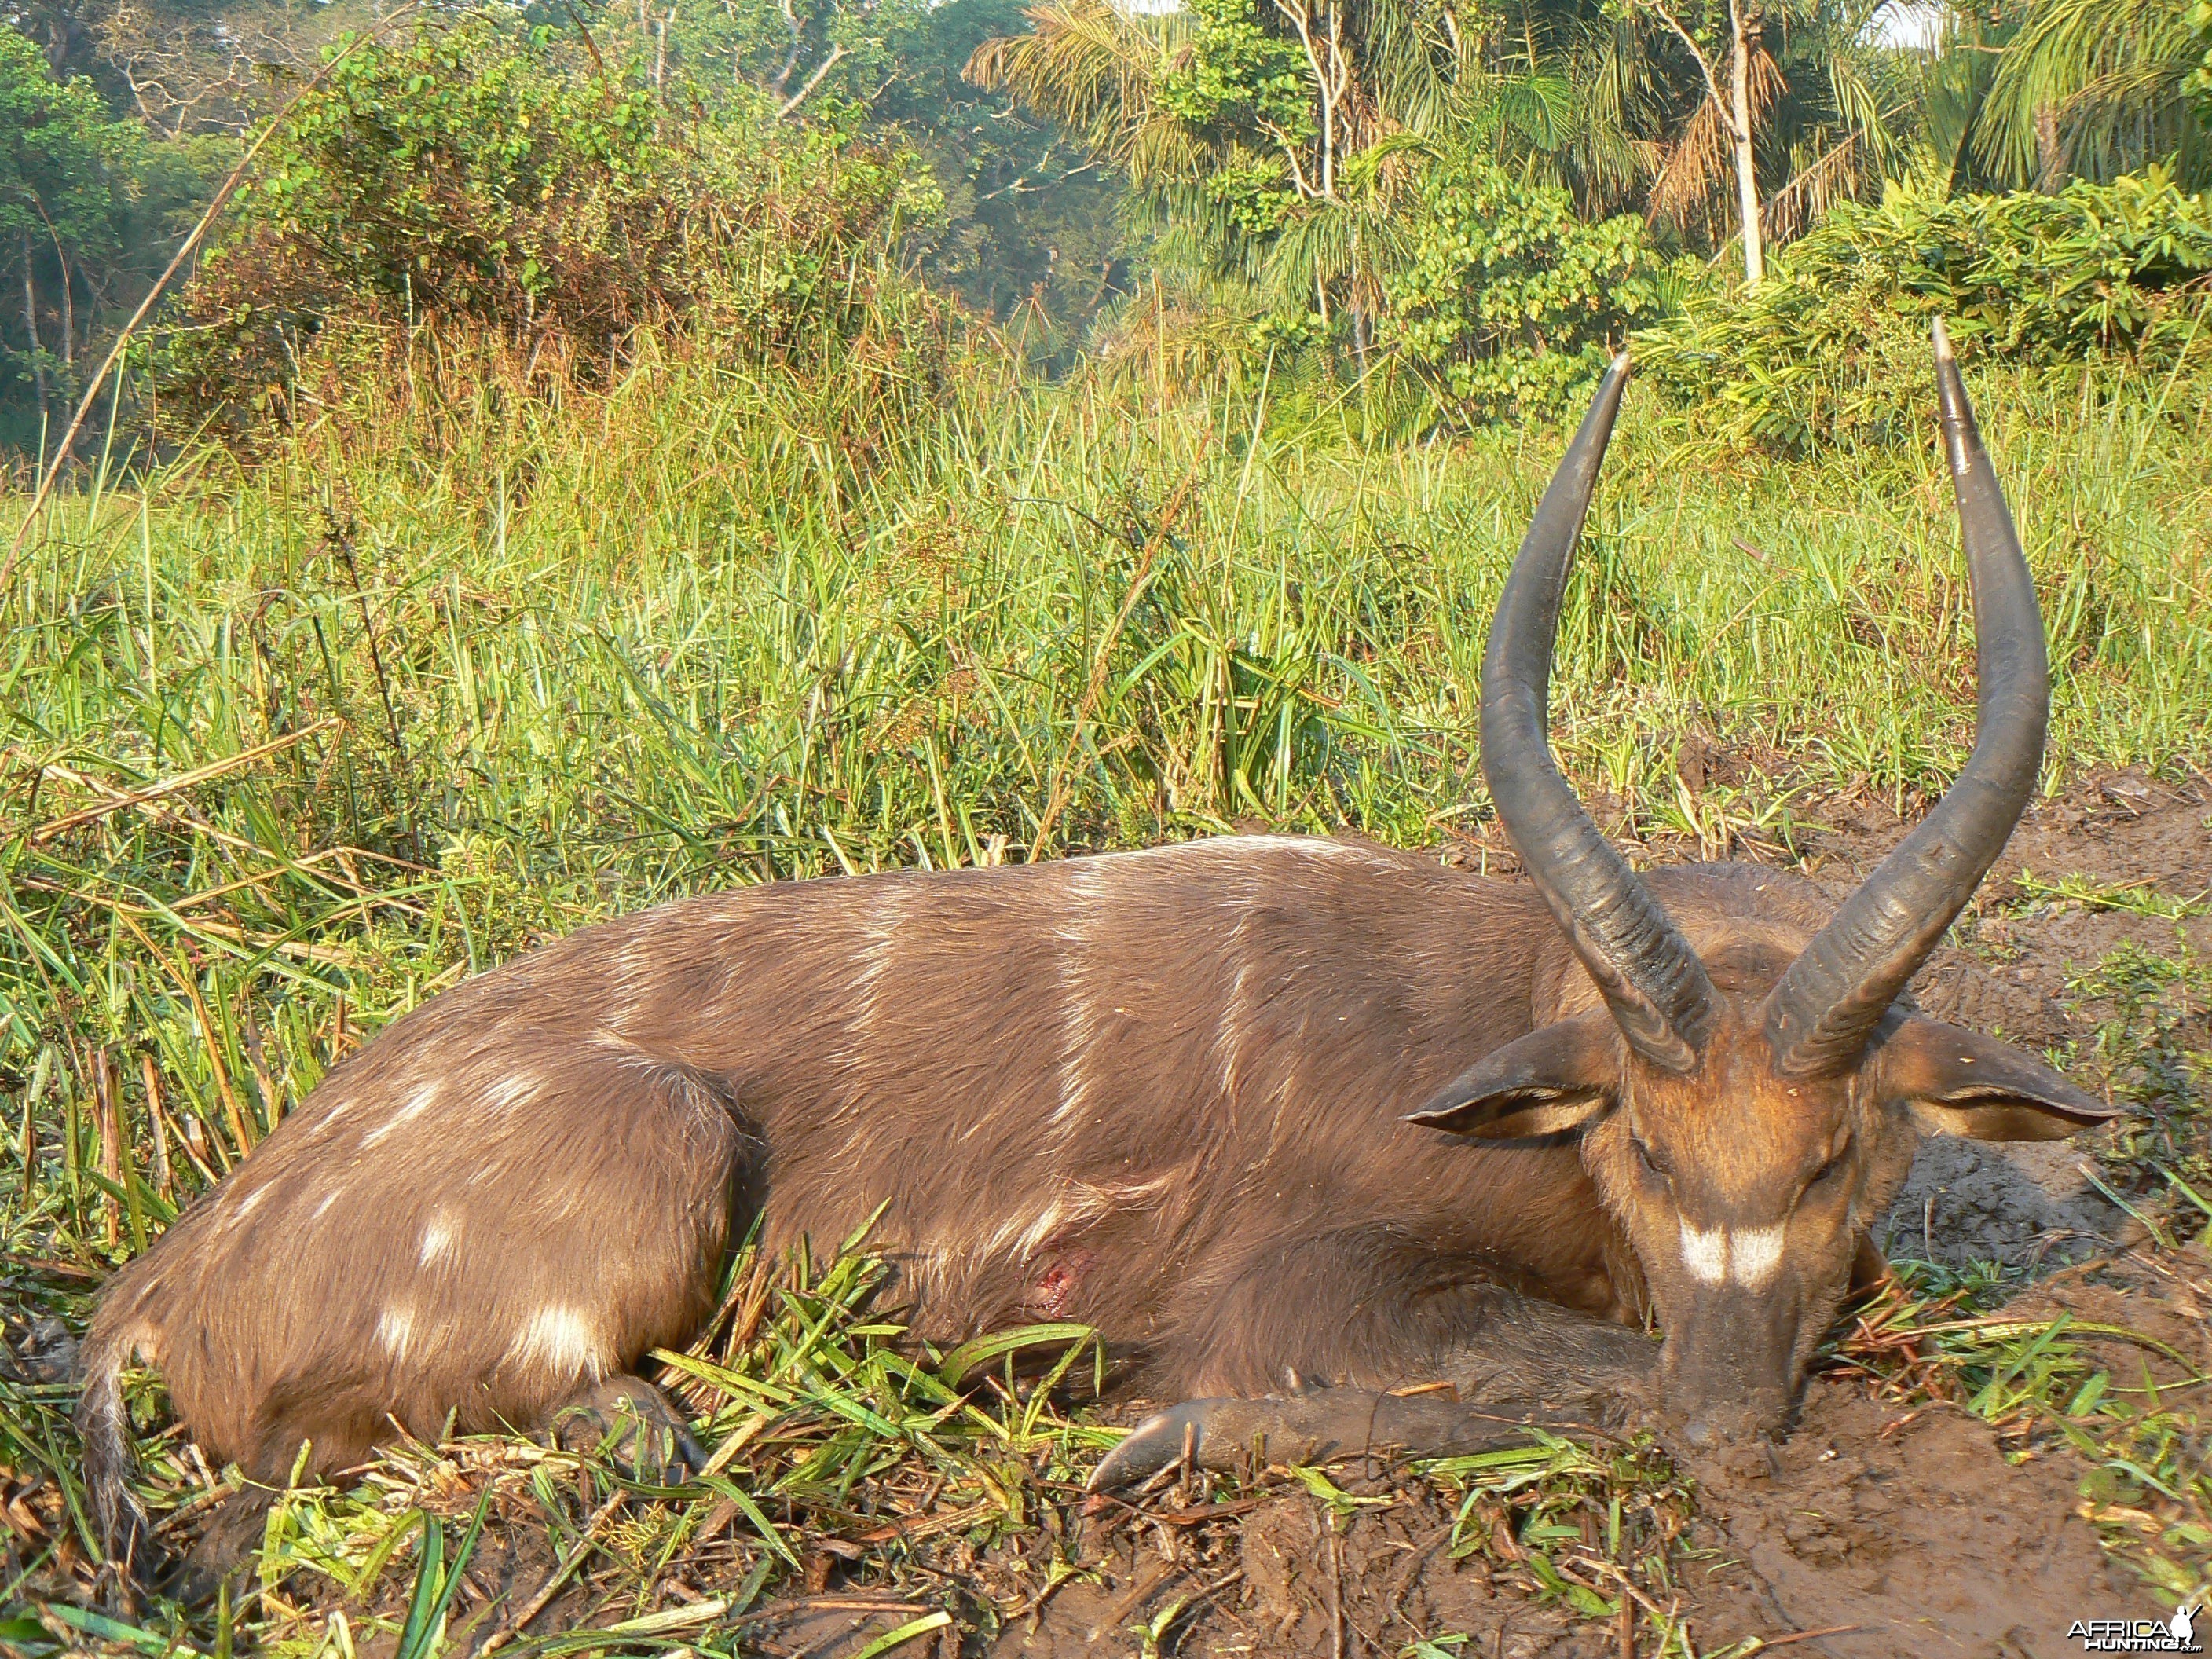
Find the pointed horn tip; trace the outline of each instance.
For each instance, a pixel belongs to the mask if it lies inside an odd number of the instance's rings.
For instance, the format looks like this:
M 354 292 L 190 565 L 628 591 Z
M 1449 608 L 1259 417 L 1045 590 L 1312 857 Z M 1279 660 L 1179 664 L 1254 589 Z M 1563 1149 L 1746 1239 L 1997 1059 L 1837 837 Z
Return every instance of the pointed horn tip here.
M 1943 319 L 1940 314 L 1932 319 L 1931 335 L 1934 349 L 1939 360 L 1946 362 L 1955 361 L 1955 354 Z

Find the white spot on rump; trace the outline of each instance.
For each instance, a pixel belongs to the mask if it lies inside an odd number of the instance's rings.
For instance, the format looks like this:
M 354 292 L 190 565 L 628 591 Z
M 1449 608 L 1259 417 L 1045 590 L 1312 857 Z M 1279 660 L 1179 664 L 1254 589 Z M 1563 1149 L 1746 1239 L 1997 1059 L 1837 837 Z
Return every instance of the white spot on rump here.
M 562 1378 L 582 1371 L 596 1382 L 606 1370 L 605 1342 L 599 1328 L 581 1310 L 553 1304 L 536 1312 L 507 1350 L 510 1359 L 536 1366 Z
M 381 1123 L 363 1134 L 361 1144 L 364 1149 L 374 1147 L 402 1127 L 420 1115 L 434 1103 L 440 1091 L 440 1085 L 434 1080 L 421 1085 Z
M 440 1258 L 454 1251 L 459 1224 L 450 1212 L 440 1211 L 426 1226 L 422 1237 L 418 1255 L 418 1265 L 430 1267 Z
M 402 1306 L 387 1310 L 380 1316 L 377 1328 L 377 1338 L 396 1359 L 404 1359 L 411 1337 L 414 1320 L 412 1311 Z

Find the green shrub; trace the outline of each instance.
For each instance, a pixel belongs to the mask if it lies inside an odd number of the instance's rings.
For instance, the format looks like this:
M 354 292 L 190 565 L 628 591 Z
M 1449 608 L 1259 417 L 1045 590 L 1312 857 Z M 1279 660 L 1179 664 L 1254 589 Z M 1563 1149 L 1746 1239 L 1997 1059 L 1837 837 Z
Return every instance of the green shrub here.
M 1885 442 L 1911 429 L 1928 407 L 1927 319 L 1942 314 L 1963 354 L 2038 366 L 2111 362 L 2127 370 L 2172 370 L 2185 356 L 2212 351 L 2212 199 L 2185 194 L 2157 169 L 2103 185 L 2077 183 L 2055 196 L 2024 192 L 1930 200 L 1893 185 L 1879 206 L 1839 204 L 1817 229 L 1780 255 L 1758 294 L 1692 296 L 1680 315 L 1637 336 L 1638 362 L 1682 399 L 1698 428 L 1724 441 L 1801 452 L 1826 442 Z
M 781 362 L 829 356 L 869 324 L 884 284 L 898 281 L 890 253 L 902 227 L 934 207 L 935 189 L 908 156 L 860 141 L 854 119 L 799 129 L 744 110 L 717 122 L 611 74 L 583 49 L 552 31 L 480 13 L 424 26 L 402 42 L 361 50 L 300 106 L 241 196 L 228 232 L 194 283 L 164 365 L 163 393 L 172 415 L 234 423 L 283 407 L 310 366 L 353 365 L 423 325 L 447 341 L 493 341 L 585 374 L 605 373 L 638 329 L 681 323 L 708 327 L 718 342 Z
M 1485 418 L 1511 411 L 1554 407 L 1599 372 L 1631 325 L 1662 315 L 1672 277 L 1646 242 L 1641 221 L 1626 215 L 1592 223 L 1580 220 L 1565 190 L 1527 180 L 1482 156 L 1442 161 L 1424 172 L 1407 234 L 1411 258 L 1383 286 L 1391 303 L 1377 337 L 1425 381 L 1446 409 L 1463 417 Z

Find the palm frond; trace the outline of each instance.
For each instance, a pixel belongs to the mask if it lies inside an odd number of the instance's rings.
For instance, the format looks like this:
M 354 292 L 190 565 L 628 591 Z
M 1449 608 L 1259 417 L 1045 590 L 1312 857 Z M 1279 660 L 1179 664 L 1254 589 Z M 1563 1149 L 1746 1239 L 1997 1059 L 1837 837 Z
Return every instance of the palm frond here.
M 1975 131 L 1976 155 L 2015 185 L 2053 182 L 2048 176 L 2060 165 L 2093 178 L 2107 178 L 2153 161 L 2175 159 L 2185 186 L 2203 180 L 2212 150 L 2183 97 L 2183 80 L 2201 61 L 2203 44 L 2188 21 L 2187 8 L 2171 0 L 2040 0 L 2007 51 Z

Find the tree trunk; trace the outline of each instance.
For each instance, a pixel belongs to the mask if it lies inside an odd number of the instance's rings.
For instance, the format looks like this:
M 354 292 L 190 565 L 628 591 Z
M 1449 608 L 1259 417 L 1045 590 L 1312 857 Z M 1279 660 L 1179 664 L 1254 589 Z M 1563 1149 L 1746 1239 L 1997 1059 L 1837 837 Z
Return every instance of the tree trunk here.
M 63 322 L 62 361 L 65 371 L 74 371 L 74 314 L 71 271 L 64 252 L 57 241 L 56 252 L 60 271 Z M 65 372 L 64 380 L 74 382 L 74 372 Z M 73 395 L 73 388 L 68 395 Z
M 1759 22 L 1756 12 L 1747 12 L 1741 0 L 1730 0 L 1730 135 L 1735 173 L 1747 288 L 1755 289 L 1764 282 L 1763 239 L 1753 154 L 1749 89 L 1750 58 L 1753 33 Z
M 23 315 L 33 369 L 37 398 L 42 423 L 47 416 L 48 388 L 36 318 L 36 300 L 33 269 L 33 245 L 28 231 L 21 233 L 21 252 L 23 270 Z
M 2046 105 L 2037 110 L 2033 118 L 2039 165 L 2035 190 L 2044 193 L 2056 193 L 2064 173 L 2064 154 L 2060 141 L 2057 109 Z

